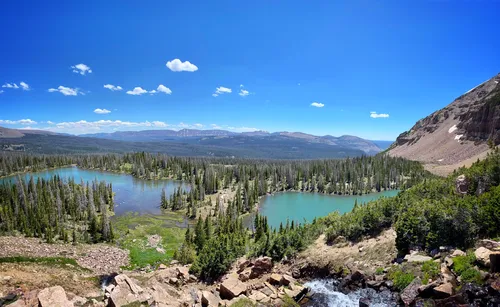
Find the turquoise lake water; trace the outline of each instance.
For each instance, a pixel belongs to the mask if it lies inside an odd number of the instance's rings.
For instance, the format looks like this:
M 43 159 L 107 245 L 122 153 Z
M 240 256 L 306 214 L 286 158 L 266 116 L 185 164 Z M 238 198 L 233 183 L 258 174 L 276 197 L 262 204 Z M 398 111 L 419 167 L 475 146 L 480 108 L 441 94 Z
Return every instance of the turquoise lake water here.
M 134 212 L 156 214 L 161 214 L 160 204 L 162 188 L 165 188 L 166 194 L 169 195 L 175 191 L 180 187 L 184 190 L 189 190 L 189 185 L 180 181 L 170 180 L 158 180 L 152 181 L 148 180 L 138 179 L 130 175 L 105 172 L 93 170 L 85 170 L 74 167 L 63 168 L 26 174 L 20 175 L 28 181 L 31 175 L 35 179 L 40 178 L 47 179 L 55 175 L 59 175 L 62 179 L 73 178 L 78 184 L 82 180 L 86 183 L 94 180 L 105 181 L 112 184 L 115 195 L 115 214 L 119 216 L 128 212 Z M 7 181 L 15 181 L 18 176 L 13 176 L 0 179 L 0 183 Z
M 373 193 L 365 195 L 359 195 L 355 196 L 351 195 L 346 196 L 332 195 L 328 195 L 316 193 L 287 192 L 264 196 L 261 201 L 259 207 L 259 213 L 266 216 L 270 225 L 274 227 L 279 227 L 280 223 L 285 224 L 287 220 L 303 223 L 305 218 L 306 222 L 310 222 L 316 217 L 320 217 L 325 216 L 334 211 L 338 211 L 342 214 L 351 211 L 356 200 L 360 204 L 383 197 L 392 197 L 398 194 L 399 190 L 390 190 L 377 193 Z M 245 218 L 245 224 L 250 226 L 254 216 L 250 215 Z
M 161 190 L 165 189 L 167 195 L 171 194 L 179 187 L 184 190 L 189 190 L 189 184 L 173 180 L 157 180 L 153 181 L 138 179 L 130 175 L 113 173 L 94 170 L 85 170 L 74 167 L 56 169 L 20 175 L 28 181 L 31 175 L 35 179 L 40 178 L 48 178 L 58 175 L 64 179 L 73 178 L 78 184 L 82 180 L 87 183 L 96 180 L 112 183 L 115 196 L 115 212 L 117 216 L 130 212 L 161 214 L 160 204 Z M 313 193 L 287 192 L 264 196 L 261 200 L 259 207 L 260 214 L 267 216 L 269 225 L 278 228 L 281 222 L 285 224 L 287 220 L 303 223 L 305 219 L 309 223 L 316 217 L 325 216 L 334 211 L 344 213 L 352 210 L 355 200 L 360 204 L 385 196 L 389 197 L 397 195 L 398 190 L 393 190 L 358 196 L 342 196 Z M 244 216 L 245 225 L 252 226 L 254 214 Z M 0 183 L 7 181 L 15 181 L 17 176 L 0 179 Z

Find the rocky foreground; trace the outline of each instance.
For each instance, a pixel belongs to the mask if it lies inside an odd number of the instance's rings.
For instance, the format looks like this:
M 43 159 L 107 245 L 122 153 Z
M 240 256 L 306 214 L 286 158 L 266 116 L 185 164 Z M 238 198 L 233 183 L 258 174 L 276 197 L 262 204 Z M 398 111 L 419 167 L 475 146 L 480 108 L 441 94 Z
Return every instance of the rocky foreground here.
M 381 247 L 387 247 L 393 234 L 391 229 L 380 236 L 357 244 L 348 243 L 340 239 L 335 245 L 321 247 L 319 242 L 311 247 L 322 252 L 327 260 L 322 262 L 317 260 L 318 254 L 304 253 L 295 260 L 276 263 L 268 257 L 253 259 L 240 258 L 225 276 L 210 284 L 204 283 L 189 273 L 189 268 L 173 261 L 170 265 L 160 265 L 153 270 L 123 271 L 118 269 L 115 274 L 102 276 L 100 287 L 96 281 L 92 286 L 87 275 L 74 275 L 63 282 L 63 273 L 50 269 L 43 271 L 39 268 L 21 264 L 17 267 L 9 267 L 2 264 L 0 269 L 0 305 L 19 306 L 220 306 L 292 306 L 296 303 L 307 306 L 323 306 L 317 295 L 303 285 L 311 279 L 324 278 L 337 281 L 338 286 L 335 291 L 346 293 L 358 292 L 362 289 L 372 289 L 363 293 L 370 293 L 359 298 L 358 306 L 369 306 L 376 302 L 377 293 L 390 293 L 395 303 L 404 306 L 500 306 L 500 241 L 482 240 L 472 252 L 474 256 L 474 269 L 481 274 L 474 284 L 464 280 L 464 275 L 459 275 L 460 265 L 457 259 L 465 257 L 466 253 L 461 250 L 445 247 L 428 254 L 421 251 L 414 251 L 400 259 L 393 256 L 391 248 L 388 256 L 374 257 L 382 252 Z M 412 281 L 402 289 L 398 288 L 399 282 L 390 274 L 404 267 L 413 269 Z M 21 285 L 19 272 L 23 270 L 34 279 L 46 279 L 45 283 Z M 431 262 L 437 264 L 437 272 L 430 276 L 422 274 L 422 264 Z M 328 254 L 342 254 L 339 258 L 327 257 Z

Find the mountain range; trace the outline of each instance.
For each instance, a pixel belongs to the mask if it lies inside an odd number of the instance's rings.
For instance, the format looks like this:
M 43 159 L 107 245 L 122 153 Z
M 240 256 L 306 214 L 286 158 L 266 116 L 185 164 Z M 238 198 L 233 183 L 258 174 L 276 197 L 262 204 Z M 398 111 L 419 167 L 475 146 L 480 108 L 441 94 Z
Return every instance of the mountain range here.
M 316 136 L 300 132 L 280 132 L 272 133 L 261 131 L 237 133 L 224 130 L 207 130 L 185 129 L 177 131 L 169 130 L 122 131 L 110 133 L 87 134 L 77 136 L 38 130 L 27 130 L 0 128 L 0 146 L 5 151 L 24 151 L 40 153 L 111 152 L 148 151 L 187 156 L 206 156 L 285 159 L 303 159 L 338 158 L 377 154 L 389 145 L 388 141 L 372 141 L 353 136 L 346 135 L 338 137 L 328 135 L 324 136 Z

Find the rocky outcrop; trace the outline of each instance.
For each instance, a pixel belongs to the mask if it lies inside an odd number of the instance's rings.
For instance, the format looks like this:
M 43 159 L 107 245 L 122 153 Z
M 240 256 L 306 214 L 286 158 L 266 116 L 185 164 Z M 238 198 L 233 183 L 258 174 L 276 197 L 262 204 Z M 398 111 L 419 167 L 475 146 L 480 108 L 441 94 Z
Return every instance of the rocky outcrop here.
M 230 300 L 243 294 L 246 294 L 247 289 L 246 285 L 239 280 L 235 278 L 229 278 L 223 282 L 220 286 L 220 290 L 219 290 L 221 298 Z
M 40 291 L 38 295 L 38 299 L 39 307 L 72 307 L 75 305 L 67 299 L 66 293 L 64 289 L 60 286 L 56 286 L 44 289 Z
M 117 307 L 133 303 L 139 303 L 146 302 L 150 297 L 143 289 L 127 276 L 123 274 L 118 275 L 114 278 L 115 286 L 111 290 L 109 294 L 109 306 L 113 307 Z
M 251 270 L 250 278 L 256 278 L 264 274 L 264 273 L 268 273 L 272 269 L 273 265 L 272 259 L 269 257 L 260 257 L 255 260 Z

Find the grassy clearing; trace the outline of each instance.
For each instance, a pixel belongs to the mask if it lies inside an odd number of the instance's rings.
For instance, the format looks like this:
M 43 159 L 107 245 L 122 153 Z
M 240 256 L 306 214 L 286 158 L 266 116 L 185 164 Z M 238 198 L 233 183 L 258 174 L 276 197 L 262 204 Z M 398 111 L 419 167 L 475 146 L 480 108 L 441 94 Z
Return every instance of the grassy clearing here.
M 116 240 L 121 247 L 130 250 L 130 264 L 129 269 L 144 267 L 149 265 L 155 266 L 161 263 L 170 263 L 174 253 L 182 243 L 184 239 L 185 229 L 178 227 L 184 222 L 184 218 L 182 214 L 170 212 L 165 212 L 161 215 L 140 215 L 137 213 L 132 213 L 112 219 Z M 165 253 L 158 252 L 156 248 L 148 246 L 148 236 L 156 234 L 161 236 L 161 241 L 157 246 L 165 251 Z
M 82 267 L 73 259 L 61 257 L 32 257 L 16 256 L 14 257 L 0 257 L 0 263 L 33 263 L 51 266 L 64 267 L 64 268 L 73 267 L 76 269 L 84 271 L 91 271 Z

